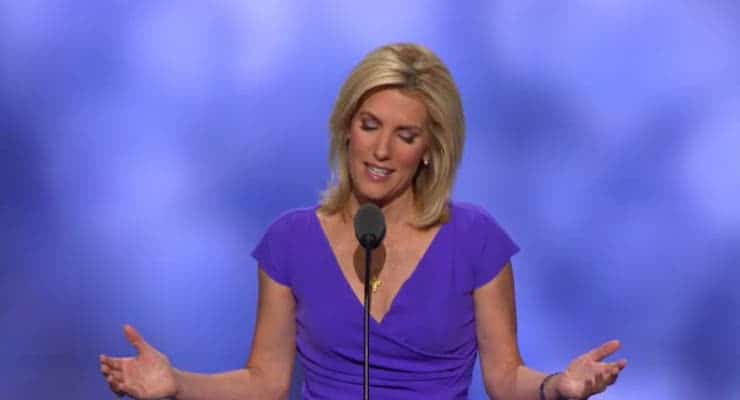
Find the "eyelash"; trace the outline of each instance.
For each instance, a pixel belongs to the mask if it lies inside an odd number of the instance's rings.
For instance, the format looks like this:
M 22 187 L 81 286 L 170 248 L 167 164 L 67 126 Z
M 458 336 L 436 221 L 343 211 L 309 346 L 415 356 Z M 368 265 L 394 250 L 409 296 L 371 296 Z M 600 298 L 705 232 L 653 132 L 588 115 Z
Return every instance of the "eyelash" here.
M 378 128 L 378 126 L 372 122 L 362 121 L 361 124 L 361 128 L 365 131 L 370 131 L 374 130 Z M 412 135 L 406 136 L 403 134 L 399 134 L 399 137 L 405 142 L 411 144 L 415 141 L 416 137 L 416 135 Z
M 403 141 L 410 144 L 414 142 L 416 138 L 416 136 L 414 135 L 409 136 L 405 136 L 402 134 L 401 133 L 400 137 Z

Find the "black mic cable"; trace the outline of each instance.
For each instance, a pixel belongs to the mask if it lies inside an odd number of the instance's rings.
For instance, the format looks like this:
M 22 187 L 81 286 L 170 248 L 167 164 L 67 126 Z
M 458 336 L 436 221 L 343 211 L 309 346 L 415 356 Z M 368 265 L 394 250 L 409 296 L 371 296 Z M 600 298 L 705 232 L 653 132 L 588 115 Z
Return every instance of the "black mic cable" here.
M 367 203 L 362 205 L 355 216 L 354 221 L 355 231 L 357 239 L 365 250 L 364 296 L 363 351 L 363 400 L 369 400 L 369 357 L 370 353 L 369 344 L 370 310 L 371 306 L 371 284 L 370 286 L 372 259 L 372 250 L 378 247 L 382 241 L 385 235 L 385 221 L 382 212 L 378 207 L 371 203 Z

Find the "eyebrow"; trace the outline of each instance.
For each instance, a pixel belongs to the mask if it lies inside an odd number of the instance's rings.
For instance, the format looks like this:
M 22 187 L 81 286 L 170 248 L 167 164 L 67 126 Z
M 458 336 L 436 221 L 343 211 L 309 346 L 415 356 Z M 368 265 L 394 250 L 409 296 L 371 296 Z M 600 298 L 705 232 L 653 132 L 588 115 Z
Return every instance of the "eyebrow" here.
M 400 125 L 396 128 L 399 129 L 405 129 L 415 131 L 419 131 L 415 133 L 419 133 L 423 132 L 423 128 L 419 126 L 415 125 Z M 362 118 L 362 116 L 366 116 L 371 118 L 375 120 L 382 125 L 382 122 L 380 118 L 379 118 L 371 112 L 367 111 L 360 111 L 359 114 Z

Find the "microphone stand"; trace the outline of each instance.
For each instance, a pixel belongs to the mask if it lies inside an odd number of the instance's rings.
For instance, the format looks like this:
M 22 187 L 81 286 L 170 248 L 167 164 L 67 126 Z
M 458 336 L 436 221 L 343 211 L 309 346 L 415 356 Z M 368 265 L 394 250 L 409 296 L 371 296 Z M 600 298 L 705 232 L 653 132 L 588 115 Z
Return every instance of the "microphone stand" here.
M 369 347 L 369 332 L 370 320 L 371 298 L 371 286 L 370 282 L 371 276 L 370 272 L 371 268 L 371 255 L 372 249 L 366 246 L 365 251 L 364 298 L 364 330 L 363 379 L 363 400 L 369 400 L 369 356 L 370 352 Z
M 366 203 L 360 207 L 355 215 L 354 220 L 355 234 L 359 242 L 365 250 L 364 296 L 364 309 L 363 378 L 363 400 L 369 400 L 369 357 L 370 353 L 369 344 L 371 297 L 371 253 L 374 248 L 378 247 L 385 235 L 386 230 L 384 217 L 382 211 L 374 203 Z

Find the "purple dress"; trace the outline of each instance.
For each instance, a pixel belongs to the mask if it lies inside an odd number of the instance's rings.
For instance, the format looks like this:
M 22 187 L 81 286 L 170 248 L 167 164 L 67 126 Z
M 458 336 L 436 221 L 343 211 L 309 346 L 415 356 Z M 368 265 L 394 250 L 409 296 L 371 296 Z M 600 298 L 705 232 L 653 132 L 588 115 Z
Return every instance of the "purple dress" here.
M 370 394 L 373 399 L 466 399 L 477 354 L 473 293 L 475 289 L 492 280 L 519 249 L 488 213 L 480 207 L 462 203 L 451 203 L 451 220 L 441 227 L 412 274 L 400 289 L 384 319 L 379 323 L 370 317 Z M 252 254 L 262 269 L 275 281 L 291 288 L 296 299 L 297 353 L 304 370 L 303 399 L 362 399 L 363 355 L 363 308 L 343 274 L 318 219 L 315 207 L 287 211 L 273 222 Z

